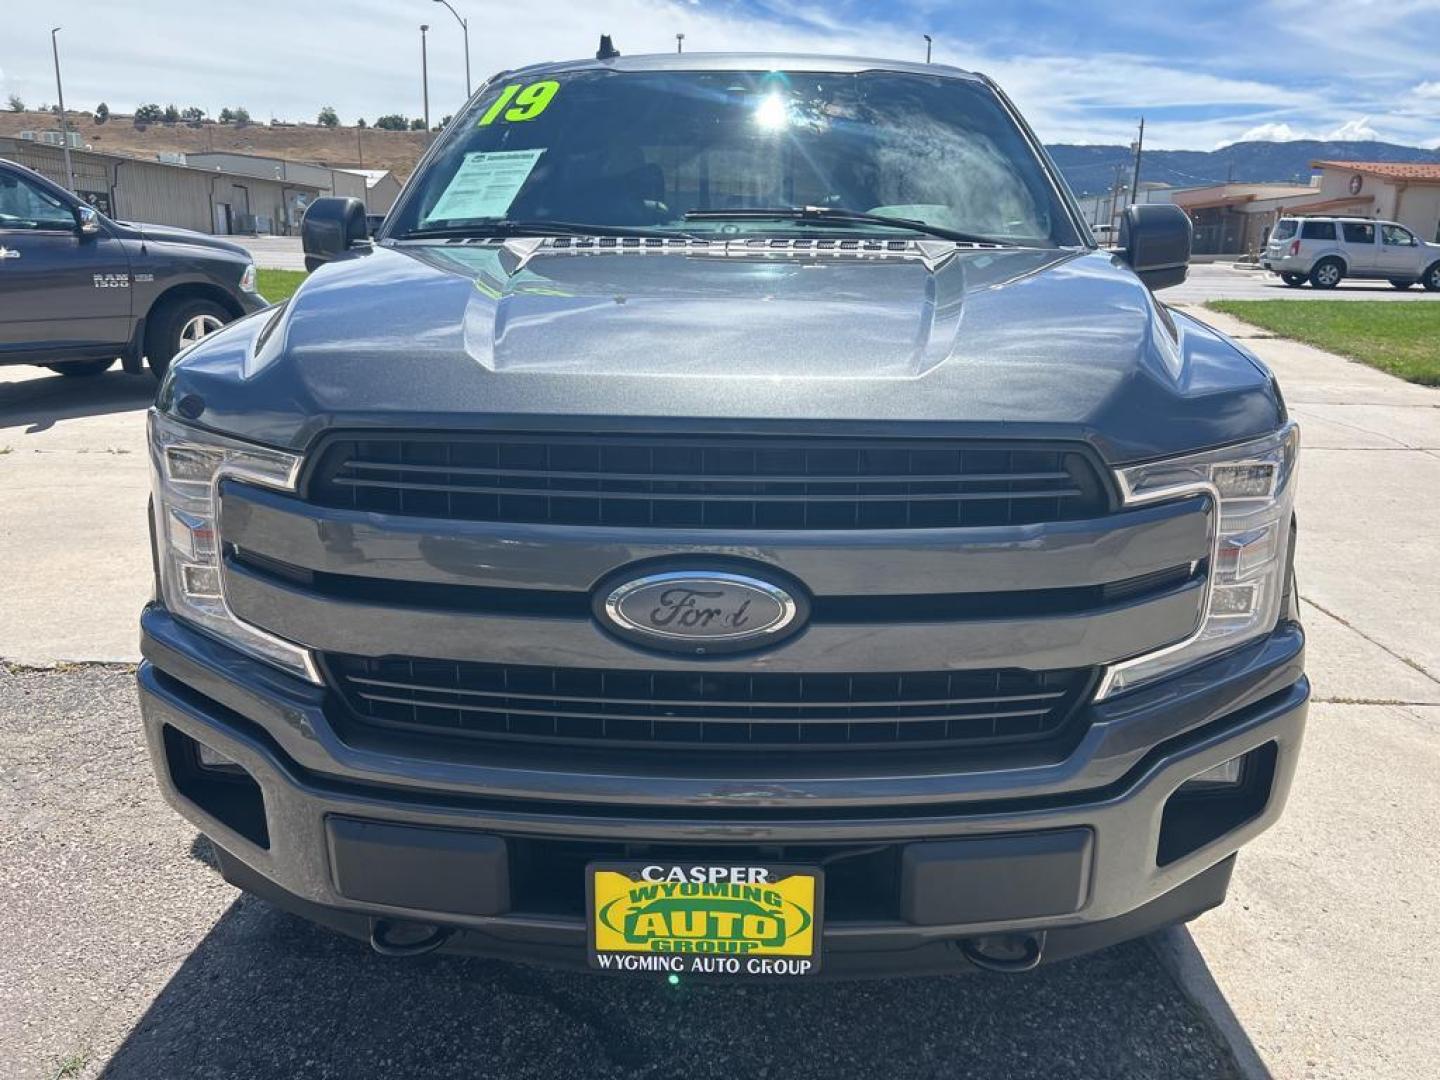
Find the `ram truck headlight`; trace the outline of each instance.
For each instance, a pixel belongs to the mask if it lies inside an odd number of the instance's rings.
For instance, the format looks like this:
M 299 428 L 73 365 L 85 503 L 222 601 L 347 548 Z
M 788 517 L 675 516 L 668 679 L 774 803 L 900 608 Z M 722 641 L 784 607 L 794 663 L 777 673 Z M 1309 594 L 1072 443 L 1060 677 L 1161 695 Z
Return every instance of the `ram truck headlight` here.
M 161 600 L 169 612 L 244 652 L 314 682 L 321 681 L 309 650 L 239 620 L 231 611 L 224 596 L 222 566 L 224 551 L 218 533 L 219 490 L 222 480 L 231 479 L 283 491 L 294 491 L 302 458 L 297 455 L 225 437 L 184 424 L 151 409 L 148 420 L 152 480 L 154 528 Z
M 1209 494 L 1217 503 L 1217 525 L 1208 566 L 1207 591 L 1204 614 L 1194 634 L 1179 643 L 1108 667 L 1097 694 L 1097 700 L 1114 696 L 1214 656 L 1272 631 L 1279 618 L 1287 571 L 1287 550 L 1294 500 L 1299 431 L 1292 421 L 1270 436 L 1236 446 L 1120 469 L 1117 476 L 1126 506 Z

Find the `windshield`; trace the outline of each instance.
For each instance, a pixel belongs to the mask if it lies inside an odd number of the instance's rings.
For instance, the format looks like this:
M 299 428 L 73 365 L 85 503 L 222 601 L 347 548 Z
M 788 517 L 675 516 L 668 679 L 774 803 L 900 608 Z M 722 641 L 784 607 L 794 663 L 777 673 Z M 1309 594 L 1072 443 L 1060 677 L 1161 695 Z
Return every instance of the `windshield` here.
M 1298 221 L 1294 219 L 1282 219 L 1277 224 L 1273 234 L 1273 238 L 1279 240 L 1286 240 L 1291 238 L 1296 234 L 1298 227 Z
M 905 227 L 845 216 L 863 214 L 921 222 L 935 229 L 1015 244 L 1055 247 L 1082 243 L 1038 158 L 995 94 L 981 82 L 936 76 L 877 71 L 856 73 L 660 71 L 654 72 L 575 71 L 532 80 L 523 76 L 499 80 L 450 127 L 444 143 L 390 219 L 388 236 L 541 231 L 546 223 L 682 235 L 894 235 Z

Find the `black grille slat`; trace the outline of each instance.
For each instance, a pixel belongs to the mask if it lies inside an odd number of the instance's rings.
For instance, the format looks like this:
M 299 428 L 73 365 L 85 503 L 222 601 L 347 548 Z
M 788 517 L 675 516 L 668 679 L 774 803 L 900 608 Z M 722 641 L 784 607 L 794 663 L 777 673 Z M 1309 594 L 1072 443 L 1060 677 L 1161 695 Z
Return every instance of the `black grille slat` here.
M 592 698 L 552 693 L 547 694 L 463 689 L 455 686 L 442 691 L 463 696 L 523 700 L 580 702 L 596 700 Z M 904 700 L 906 706 L 932 706 L 981 704 L 997 700 L 1002 695 L 991 694 L 975 697 Z M 838 701 L 821 703 L 806 702 L 766 701 L 765 708 L 814 709 L 820 704 L 830 708 L 863 708 L 871 706 L 871 702 Z M 436 687 L 349 675 L 349 681 L 358 685 L 413 691 L 440 691 Z M 612 704 L 645 704 L 659 706 L 689 707 L 698 704 L 693 700 L 658 698 L 629 698 L 605 697 L 605 702 Z M 1052 700 L 1063 696 L 1063 691 L 1010 695 L 1003 695 L 1006 701 Z
M 1099 516 L 1109 507 L 1107 487 L 1083 448 L 1064 444 L 1021 445 L 949 439 L 851 439 L 832 437 L 556 435 L 506 434 L 383 436 L 332 439 L 322 451 L 307 484 L 308 497 L 323 505 L 390 514 L 482 521 L 649 528 L 850 530 L 1030 524 Z
M 602 712 L 536 709 L 516 706 L 480 705 L 457 702 L 433 701 L 415 697 L 357 692 L 354 696 L 360 700 L 405 705 L 413 709 L 432 706 L 468 712 L 515 716 L 546 716 L 568 719 L 628 720 L 681 720 L 700 719 L 706 723 L 751 725 L 762 720 L 784 724 L 797 723 L 793 718 L 777 717 L 699 715 Z M 849 724 L 869 724 L 892 723 L 901 720 L 922 722 L 960 720 L 992 720 L 1049 715 L 1050 709 L 1030 709 L 1026 710 L 993 711 L 957 716 L 919 714 L 912 715 L 834 718 Z
M 858 499 L 852 493 L 791 493 L 783 496 L 786 501 L 842 503 L 865 502 L 924 502 L 1004 500 L 1014 504 L 1016 496 L 1008 492 L 958 492 L 930 493 L 913 492 L 909 493 L 873 493 Z M 397 488 L 402 492 L 431 491 L 465 494 L 490 494 L 518 496 L 532 496 L 550 499 L 570 492 L 546 489 L 437 484 L 424 482 L 411 482 L 399 485 L 384 481 L 337 477 L 332 482 L 336 484 L 365 488 Z M 702 496 L 690 493 L 635 492 L 607 491 L 602 493 L 605 499 L 656 502 L 676 501 L 735 502 L 757 502 L 757 493 L 731 493 L 709 492 Z M 1044 498 L 1077 497 L 1083 494 L 1078 488 L 1046 490 Z M 1041 498 L 1032 494 L 1026 498 Z
M 620 671 L 333 655 L 325 658 L 327 673 L 358 722 L 394 731 L 484 739 L 567 744 L 573 746 L 742 750 L 872 750 L 878 748 L 962 747 L 1028 743 L 1059 734 L 1091 681 L 1088 670 L 805 674 Z

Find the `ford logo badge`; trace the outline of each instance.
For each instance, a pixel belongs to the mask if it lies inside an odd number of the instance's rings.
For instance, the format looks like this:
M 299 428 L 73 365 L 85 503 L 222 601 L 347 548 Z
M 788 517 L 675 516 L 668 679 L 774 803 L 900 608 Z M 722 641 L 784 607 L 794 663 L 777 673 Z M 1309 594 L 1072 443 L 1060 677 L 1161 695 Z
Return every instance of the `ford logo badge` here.
M 727 571 L 680 570 L 648 574 L 621 582 L 597 594 L 596 613 L 613 632 L 626 639 L 651 648 L 694 654 L 718 654 L 773 644 L 800 630 L 807 610 L 802 593 L 756 577 Z

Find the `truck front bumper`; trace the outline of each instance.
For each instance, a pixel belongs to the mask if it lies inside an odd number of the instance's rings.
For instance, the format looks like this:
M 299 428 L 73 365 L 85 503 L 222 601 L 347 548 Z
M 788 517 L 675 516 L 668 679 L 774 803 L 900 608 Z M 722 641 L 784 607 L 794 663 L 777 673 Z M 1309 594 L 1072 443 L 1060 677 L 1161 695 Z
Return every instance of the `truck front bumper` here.
M 583 865 L 589 858 L 635 857 L 825 863 L 827 875 L 822 967 L 829 974 L 896 974 L 964 970 L 968 943 L 1007 934 L 1046 934 L 1045 959 L 1055 959 L 1111 944 L 1193 916 L 1223 901 L 1235 851 L 1280 816 L 1296 766 L 1309 696 L 1299 624 L 1283 622 L 1272 635 L 1168 684 L 1118 699 L 1104 718 L 1107 738 L 1138 750 L 1134 765 L 1117 780 L 1086 787 L 1083 770 L 1063 784 L 1033 782 L 1022 769 L 1008 788 L 991 771 L 972 792 L 938 788 L 933 777 L 893 776 L 894 805 L 816 806 L 784 798 L 784 784 L 658 808 L 652 790 L 632 802 L 582 803 L 545 797 L 549 778 L 536 774 L 534 800 L 420 783 L 382 783 L 340 759 L 322 769 L 334 746 L 326 693 L 256 663 L 151 607 L 143 618 L 144 661 L 138 675 L 143 718 L 158 780 L 167 801 L 217 845 L 221 871 L 232 883 L 342 932 L 367 939 L 376 919 L 397 920 L 453 929 L 447 949 L 580 966 L 586 964 Z M 1197 775 L 1238 757 L 1245 759 L 1241 782 L 1228 789 L 1180 789 Z M 849 891 L 863 887 L 879 897 L 869 907 L 853 904 Z

